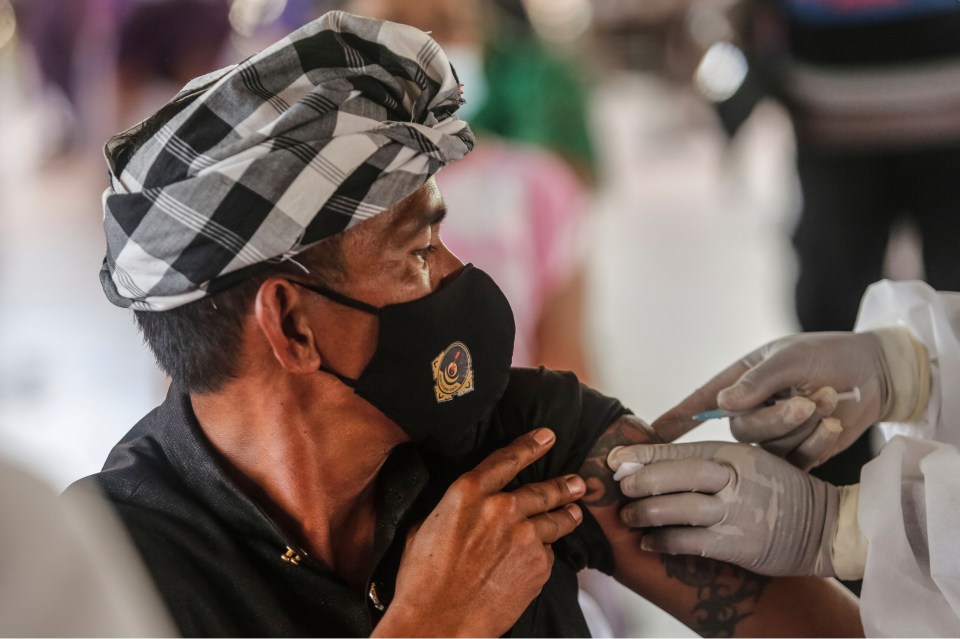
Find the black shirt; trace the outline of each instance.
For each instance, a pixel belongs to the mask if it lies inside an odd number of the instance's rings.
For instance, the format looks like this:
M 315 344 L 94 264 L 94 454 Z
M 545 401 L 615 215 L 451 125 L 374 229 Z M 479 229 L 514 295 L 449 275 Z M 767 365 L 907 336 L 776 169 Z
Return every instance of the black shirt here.
M 490 419 L 489 437 L 475 458 L 455 464 L 431 457 L 412 443 L 398 446 L 384 465 L 377 479 L 377 519 L 374 538 L 375 570 L 369 589 L 361 591 L 344 583 L 300 548 L 294 538 L 276 525 L 226 473 L 198 425 L 187 394 L 173 387 L 162 404 L 141 420 L 111 452 L 102 471 L 77 483 L 96 483 L 115 507 L 139 549 L 181 631 L 187 636 L 368 636 L 383 614 L 378 607 L 389 605 L 408 527 L 431 511 L 452 481 L 492 450 L 537 427 L 550 427 L 558 437 L 550 452 L 522 472 L 512 487 L 577 471 L 597 438 L 613 421 L 627 412 L 618 402 L 581 385 L 572 374 L 537 369 L 514 369 L 507 390 Z M 577 530 L 554 545 L 556 560 L 548 583 L 506 636 L 587 636 L 589 632 L 577 602 L 576 572 L 588 566 L 612 573 L 612 552 L 599 525 L 584 508 L 584 520 Z

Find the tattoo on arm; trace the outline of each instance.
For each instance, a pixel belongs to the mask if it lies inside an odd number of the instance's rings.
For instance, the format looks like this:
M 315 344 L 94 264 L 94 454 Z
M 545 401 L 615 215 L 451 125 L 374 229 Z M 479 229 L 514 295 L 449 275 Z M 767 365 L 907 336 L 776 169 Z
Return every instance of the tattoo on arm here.
M 617 482 L 613 481 L 613 473 L 607 465 L 607 456 L 612 449 L 618 446 L 646 443 L 655 443 L 649 435 L 648 427 L 640 419 L 633 415 L 625 415 L 616 421 L 600 436 L 580 470 L 581 475 L 586 483 L 587 491 L 582 500 L 588 507 L 609 507 L 617 504 L 623 499 Z
M 737 624 L 751 615 L 751 609 L 759 599 L 770 578 L 757 575 L 741 568 L 721 562 L 698 557 L 662 555 L 662 559 L 668 576 L 696 589 L 697 602 L 693 609 L 694 620 L 699 626 L 693 629 L 705 637 L 733 637 Z

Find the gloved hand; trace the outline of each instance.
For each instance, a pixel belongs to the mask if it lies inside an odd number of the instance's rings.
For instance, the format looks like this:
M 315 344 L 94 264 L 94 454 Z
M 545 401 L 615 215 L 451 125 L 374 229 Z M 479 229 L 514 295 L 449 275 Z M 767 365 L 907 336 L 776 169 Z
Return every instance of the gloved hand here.
M 665 441 L 672 441 L 698 424 L 690 418 L 695 414 L 718 407 L 732 411 L 748 410 L 760 406 L 768 399 L 795 388 L 799 395 L 729 420 L 732 434 L 739 441 L 756 443 L 805 469 L 819 464 L 852 444 L 870 425 L 883 420 L 906 421 L 922 414 L 929 396 L 929 365 L 925 349 L 905 328 L 886 328 L 864 333 L 818 333 L 800 334 L 776 340 L 754 351 L 722 372 L 653 423 L 652 427 Z M 848 391 L 859 387 L 860 400 L 837 402 L 835 393 Z
M 704 556 L 729 562 L 758 573 L 773 576 L 835 576 L 832 555 L 843 491 L 806 473 L 756 446 L 717 442 L 702 442 L 686 444 L 632 445 L 612 450 L 607 463 L 614 471 L 629 463 L 643 465 L 619 483 L 624 496 L 641 498 L 622 507 L 621 518 L 630 527 L 650 529 L 642 537 L 641 548 L 655 552 Z M 853 519 L 843 527 L 846 534 L 853 525 L 856 538 L 860 537 L 856 519 L 856 495 L 852 507 L 845 508 Z

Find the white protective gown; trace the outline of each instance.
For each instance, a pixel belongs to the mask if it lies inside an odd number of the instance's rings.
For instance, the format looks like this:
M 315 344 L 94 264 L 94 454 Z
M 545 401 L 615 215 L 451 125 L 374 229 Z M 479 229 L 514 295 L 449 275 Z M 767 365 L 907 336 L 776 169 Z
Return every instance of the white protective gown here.
M 862 472 L 858 518 L 863 535 L 869 542 L 861 599 L 861 616 L 867 636 L 960 636 L 960 293 L 938 293 L 922 282 L 881 282 L 870 286 L 862 302 L 856 328 L 858 332 L 891 325 L 905 325 L 928 348 L 932 367 L 932 390 L 928 408 L 923 420 L 910 424 L 881 423 L 885 444 L 878 457 L 865 466 Z

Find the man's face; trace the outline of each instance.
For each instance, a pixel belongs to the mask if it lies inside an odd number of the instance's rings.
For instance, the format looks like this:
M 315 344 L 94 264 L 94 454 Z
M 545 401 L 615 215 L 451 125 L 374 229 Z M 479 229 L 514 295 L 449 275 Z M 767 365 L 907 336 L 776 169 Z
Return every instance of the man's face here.
M 478 269 L 467 270 L 440 240 L 439 225 L 446 211 L 436 187 L 431 181 L 396 207 L 342 234 L 340 248 L 343 277 L 334 292 L 312 285 L 293 286 L 279 278 L 264 282 L 258 308 L 274 358 L 304 381 L 305 397 L 315 398 L 325 409 L 313 412 L 322 421 L 333 407 L 354 418 L 383 426 L 387 444 L 413 439 L 439 455 L 458 456 L 468 453 L 481 438 L 484 419 L 492 411 L 508 385 L 515 330 L 510 304 L 485 272 Z M 279 312 L 288 307 L 286 318 Z
M 440 224 L 447 212 L 435 181 L 431 178 L 424 186 L 391 210 L 347 232 L 344 237 L 343 248 L 346 264 L 343 293 L 377 307 L 418 299 L 435 290 L 445 278 L 459 271 L 464 264 L 445 247 L 440 236 Z
M 447 211 L 435 182 L 431 179 L 413 194 L 389 211 L 344 232 L 341 247 L 343 263 L 343 280 L 337 288 L 339 293 L 377 308 L 418 299 L 436 290 L 446 278 L 460 271 L 464 264 L 446 248 L 440 237 L 440 223 Z M 372 357 L 378 343 L 379 325 L 377 317 L 317 296 L 314 303 L 319 304 L 316 327 L 321 353 L 326 365 L 355 379 L 366 367 Z

